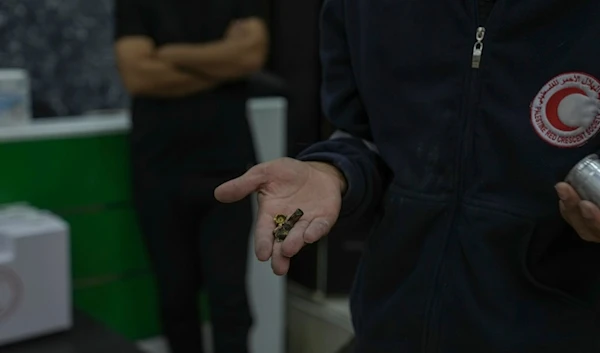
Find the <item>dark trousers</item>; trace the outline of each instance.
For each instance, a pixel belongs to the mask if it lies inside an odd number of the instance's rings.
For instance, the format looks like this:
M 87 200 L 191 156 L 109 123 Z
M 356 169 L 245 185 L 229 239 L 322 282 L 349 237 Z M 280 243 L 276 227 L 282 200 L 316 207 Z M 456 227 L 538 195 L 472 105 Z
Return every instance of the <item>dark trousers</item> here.
M 355 349 L 355 339 L 353 338 L 337 352 L 335 353 L 357 353 Z
M 246 289 L 246 268 L 249 236 L 252 223 L 251 200 L 247 199 L 239 203 L 223 205 L 217 202 L 213 195 L 214 188 L 221 183 L 240 174 L 238 173 L 216 176 L 197 175 L 184 177 L 157 177 L 153 175 L 138 175 L 134 179 L 135 201 L 141 228 L 156 276 L 159 296 L 160 313 L 164 332 L 173 353 L 202 353 L 203 347 L 200 326 L 198 300 L 201 287 L 207 292 L 215 353 L 248 353 L 247 343 L 251 320 Z

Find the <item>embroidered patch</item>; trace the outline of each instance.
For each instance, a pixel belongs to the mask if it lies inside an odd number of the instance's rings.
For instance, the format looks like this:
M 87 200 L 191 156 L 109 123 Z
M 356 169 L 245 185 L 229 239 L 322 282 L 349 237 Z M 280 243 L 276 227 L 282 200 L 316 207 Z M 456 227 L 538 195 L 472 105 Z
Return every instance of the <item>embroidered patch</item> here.
M 600 81 L 592 76 L 584 73 L 565 73 L 554 78 L 541 89 L 531 104 L 531 122 L 537 134 L 545 141 L 554 146 L 564 148 L 571 148 L 578 147 L 586 143 L 600 131 Z

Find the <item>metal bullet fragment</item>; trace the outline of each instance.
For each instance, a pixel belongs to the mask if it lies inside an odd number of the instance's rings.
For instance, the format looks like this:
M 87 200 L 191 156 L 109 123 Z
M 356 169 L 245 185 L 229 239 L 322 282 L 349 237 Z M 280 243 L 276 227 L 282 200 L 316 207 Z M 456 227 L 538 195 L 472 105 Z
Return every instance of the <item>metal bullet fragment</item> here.
M 285 215 L 279 214 L 274 217 L 274 221 L 276 225 L 277 226 L 281 225 L 286 221 L 287 217 Z
M 290 231 L 297 222 L 304 214 L 302 210 L 298 209 L 282 223 L 277 225 L 273 232 L 274 237 L 277 242 L 282 242 L 286 238 Z M 275 217 L 277 223 L 278 216 Z

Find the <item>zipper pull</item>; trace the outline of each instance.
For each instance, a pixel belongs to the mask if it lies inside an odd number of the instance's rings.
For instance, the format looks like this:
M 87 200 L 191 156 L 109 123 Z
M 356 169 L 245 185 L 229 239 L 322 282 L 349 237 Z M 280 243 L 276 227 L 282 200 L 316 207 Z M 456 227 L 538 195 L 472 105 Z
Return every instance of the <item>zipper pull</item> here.
M 485 34 L 485 28 L 483 27 L 478 27 L 476 33 L 476 41 L 473 48 L 472 61 L 472 68 L 478 69 L 480 66 L 481 58 L 483 51 L 483 42 Z

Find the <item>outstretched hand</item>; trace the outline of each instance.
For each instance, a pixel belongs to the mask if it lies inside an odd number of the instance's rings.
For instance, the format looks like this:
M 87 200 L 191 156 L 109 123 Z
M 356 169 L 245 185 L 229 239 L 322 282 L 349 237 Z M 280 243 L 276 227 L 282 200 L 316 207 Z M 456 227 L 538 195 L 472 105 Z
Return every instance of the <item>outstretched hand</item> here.
M 303 162 L 289 158 L 283 158 L 256 165 L 244 174 L 217 187 L 215 191 L 216 199 L 224 203 L 236 202 L 255 192 L 258 192 L 258 210 L 255 234 L 255 249 L 257 258 L 261 261 L 271 260 L 271 265 L 275 274 L 284 276 L 288 271 L 291 257 L 297 254 L 305 244 L 314 243 L 327 234 L 336 222 L 340 212 L 342 195 L 346 187 L 344 177 L 334 166 L 320 162 Z M 272 233 L 275 226 L 274 217 L 279 214 L 290 216 L 297 208 L 305 212 L 301 219 L 297 222 L 283 242 L 276 242 Z

